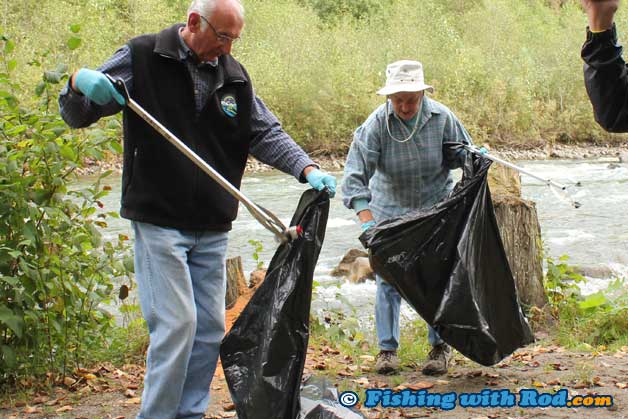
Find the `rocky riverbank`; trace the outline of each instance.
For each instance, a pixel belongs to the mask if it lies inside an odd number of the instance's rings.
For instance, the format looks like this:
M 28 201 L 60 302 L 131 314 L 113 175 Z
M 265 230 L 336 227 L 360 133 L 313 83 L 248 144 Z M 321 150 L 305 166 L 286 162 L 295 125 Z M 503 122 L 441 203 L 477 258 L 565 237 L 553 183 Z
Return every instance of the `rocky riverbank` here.
M 574 160 L 596 158 L 608 158 L 609 162 L 624 163 L 628 163 L 628 143 L 619 145 L 547 145 L 543 147 L 532 147 L 526 148 L 522 146 L 518 147 L 488 148 L 494 153 L 505 159 L 512 161 L 525 160 L 549 160 L 553 159 L 568 160 Z M 333 171 L 343 170 L 346 156 L 332 155 L 330 156 L 320 156 L 313 158 L 324 170 Z M 273 169 L 269 166 L 261 163 L 254 159 L 249 159 L 247 166 L 247 172 L 261 172 Z
M 549 160 L 553 159 L 570 160 L 597 158 L 608 158 L 609 162 L 622 163 L 628 163 L 628 143 L 623 144 L 601 145 L 565 145 L 559 144 L 551 145 L 549 143 L 542 147 L 529 147 L 525 146 L 494 148 L 489 148 L 492 152 L 509 161 L 528 160 Z M 102 162 L 89 159 L 87 167 L 79 172 L 83 175 L 96 174 L 105 170 L 112 170 L 121 174 L 122 168 L 121 156 Z M 343 170 L 346 156 L 342 155 L 321 155 L 313 158 L 326 171 L 338 171 Z M 273 168 L 264 164 L 253 158 L 249 158 L 246 168 L 246 173 L 255 173 L 269 171 Z

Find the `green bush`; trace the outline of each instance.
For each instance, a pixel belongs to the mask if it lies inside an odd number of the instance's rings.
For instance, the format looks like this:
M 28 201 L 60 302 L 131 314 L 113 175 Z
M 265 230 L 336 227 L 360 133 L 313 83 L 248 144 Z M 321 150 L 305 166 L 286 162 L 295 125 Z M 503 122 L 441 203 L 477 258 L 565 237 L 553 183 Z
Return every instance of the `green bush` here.
M 107 346 L 107 337 L 115 322 L 102 306 L 111 300 L 115 280 L 128 280 L 132 265 L 127 255 L 126 236 L 113 241 L 103 240 L 101 229 L 105 227 L 107 219 L 118 214 L 103 212 L 100 200 L 110 189 L 102 183 L 108 172 L 99 176 L 91 186 L 80 188 L 75 186 L 77 170 L 81 168 L 85 158 L 102 159 L 106 152 L 119 153 L 121 147 L 118 140 L 119 124 L 115 119 L 102 128 L 79 132 L 70 130 L 59 115 L 55 101 L 61 84 L 67 81 L 66 65 L 56 65 L 53 70 L 48 70 L 48 54 L 43 54 L 29 65 L 44 73 L 36 87 L 30 86 L 27 91 L 35 93 L 36 100 L 23 103 L 17 93 L 21 90 L 24 97 L 24 86 L 15 83 L 15 75 L 23 69 L 15 58 L 15 42 L 0 32 L 2 51 L 0 55 L 0 385 L 13 382 L 19 377 L 49 372 L 54 379 L 84 362 L 90 349 Z M 78 33 L 80 27 L 74 26 L 68 39 L 74 38 L 67 46 L 75 49 L 81 42 Z
M 626 345 L 628 338 L 626 334 L 628 327 L 628 293 L 624 281 L 617 279 L 610 282 L 606 290 L 596 292 L 585 297 L 581 294 L 579 284 L 585 281 L 585 278 L 575 272 L 574 268 L 567 264 L 568 257 L 564 256 L 557 261 L 548 257 L 545 286 L 553 316 L 559 321 L 559 335 L 560 343 L 569 346 L 578 346 L 584 343 L 595 346 L 608 345 Z
M 329 24 L 336 24 L 345 17 L 349 17 L 356 20 L 365 20 L 379 13 L 382 13 L 385 8 L 390 5 L 391 0 L 299 0 L 300 4 L 311 7 L 317 14 L 322 21 Z

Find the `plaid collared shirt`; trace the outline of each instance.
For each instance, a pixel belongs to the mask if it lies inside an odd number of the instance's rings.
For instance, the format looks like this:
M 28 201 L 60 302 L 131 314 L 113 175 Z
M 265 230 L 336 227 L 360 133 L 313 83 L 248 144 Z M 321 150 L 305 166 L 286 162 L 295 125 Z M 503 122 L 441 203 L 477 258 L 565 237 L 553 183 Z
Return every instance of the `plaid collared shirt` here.
M 292 175 L 304 183 L 306 179 L 301 176 L 304 168 L 311 165 L 317 166 L 282 128 L 277 118 L 257 95 L 254 95 L 252 110 L 251 126 L 253 138 L 249 152 L 260 161 Z M 102 117 L 113 115 L 123 108 L 114 101 L 102 106 L 97 105 L 84 96 L 76 93 L 67 84 L 60 93 L 59 102 L 60 112 L 64 120 L 72 127 L 86 127 Z M 218 61 L 198 63 L 195 56 L 180 37 L 179 57 L 186 65 L 193 83 L 196 108 L 200 111 L 207 100 L 215 82 L 215 67 Z M 132 57 L 130 47 L 126 45 L 116 51 L 98 70 L 115 78 L 123 79 L 129 92 L 133 91 Z
M 400 120 L 393 111 L 392 104 L 387 108 L 385 104 L 378 107 L 356 131 L 347 158 L 342 186 L 343 202 L 348 208 L 353 208 L 353 200 L 367 200 L 374 218 L 379 221 L 431 206 L 445 198 L 453 188 L 453 181 L 450 171 L 462 165 L 462 150 L 454 151 L 442 146 L 444 142 L 458 142 L 471 143 L 470 137 L 463 126 L 447 107 L 436 101 L 424 96 L 418 116 L 418 126 L 414 135 L 406 142 L 401 143 L 391 138 L 386 127 L 386 118 L 389 118 L 390 130 L 393 136 L 398 139 L 404 139 L 411 133 L 413 126 L 409 127 Z

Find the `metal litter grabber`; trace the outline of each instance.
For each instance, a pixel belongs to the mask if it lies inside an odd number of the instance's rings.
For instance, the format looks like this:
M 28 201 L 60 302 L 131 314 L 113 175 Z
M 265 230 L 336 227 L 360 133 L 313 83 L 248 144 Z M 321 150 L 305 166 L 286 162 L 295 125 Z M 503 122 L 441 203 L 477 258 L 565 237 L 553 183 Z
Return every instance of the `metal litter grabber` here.
M 297 238 L 300 234 L 298 226 L 288 228 L 274 214 L 251 201 L 218 172 L 165 127 L 131 98 L 123 80 L 114 78 L 107 76 L 116 88 L 124 97 L 126 101 L 126 105 L 151 126 L 202 170 L 221 186 L 230 194 L 245 206 L 251 215 L 268 230 L 273 233 L 280 242 L 286 242 Z
M 577 209 L 582 205 L 573 199 L 568 193 L 568 189 L 572 186 L 581 186 L 580 182 L 577 182 L 573 185 L 569 186 L 558 183 L 550 179 L 546 179 L 532 173 L 521 167 L 494 156 L 487 152 L 483 153 L 476 146 L 461 143 L 445 142 L 444 145 L 453 149 L 462 147 L 466 150 L 484 158 L 486 158 L 497 163 L 515 170 L 540 181 L 547 185 L 557 198 L 568 202 L 572 206 Z

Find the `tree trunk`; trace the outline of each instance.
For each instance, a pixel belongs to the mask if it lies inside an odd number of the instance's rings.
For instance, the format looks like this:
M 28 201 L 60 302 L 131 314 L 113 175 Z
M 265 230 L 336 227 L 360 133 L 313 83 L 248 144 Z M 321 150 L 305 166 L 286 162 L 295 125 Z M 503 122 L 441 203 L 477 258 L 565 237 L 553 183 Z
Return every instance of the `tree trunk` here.
M 543 273 L 542 266 L 543 254 L 540 225 L 538 221 L 535 203 L 513 196 L 495 195 L 493 199 L 497 221 L 504 246 L 515 281 L 520 301 L 525 305 L 543 307 L 547 302 L 543 282 Z
M 521 189 L 520 176 L 517 171 L 495 163 L 489 171 L 489 185 L 493 199 L 494 208 L 501 236 L 510 266 L 515 280 L 520 302 L 529 306 L 543 307 L 547 302 L 543 282 L 543 272 L 542 268 L 543 252 L 540 226 L 538 220 L 535 203 L 521 199 Z
M 231 308 L 235 303 L 238 297 L 246 292 L 247 288 L 248 288 L 246 283 L 243 271 L 241 257 L 237 257 L 226 259 L 227 281 L 226 295 L 225 300 L 226 308 Z

